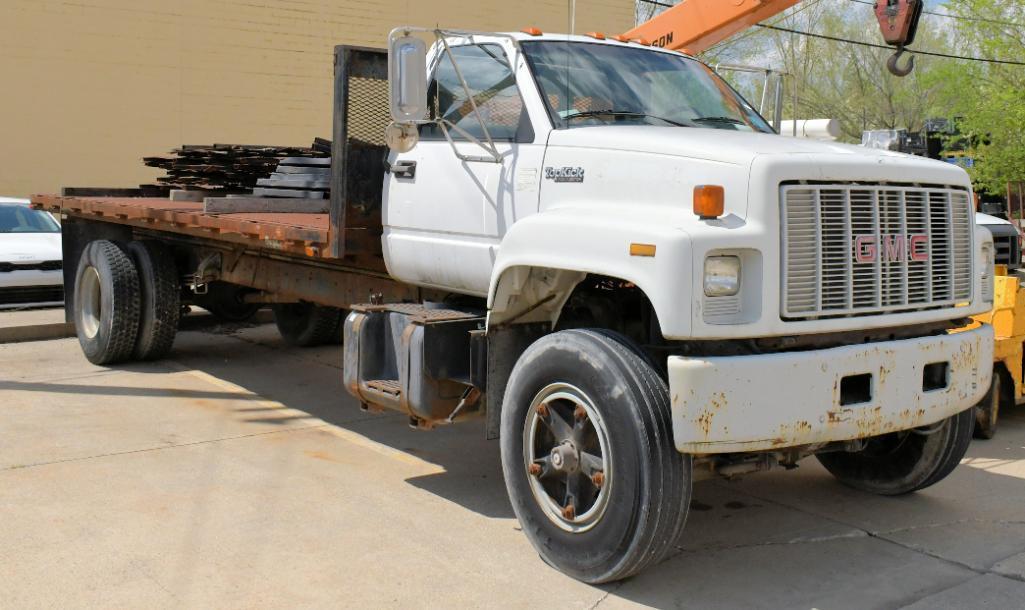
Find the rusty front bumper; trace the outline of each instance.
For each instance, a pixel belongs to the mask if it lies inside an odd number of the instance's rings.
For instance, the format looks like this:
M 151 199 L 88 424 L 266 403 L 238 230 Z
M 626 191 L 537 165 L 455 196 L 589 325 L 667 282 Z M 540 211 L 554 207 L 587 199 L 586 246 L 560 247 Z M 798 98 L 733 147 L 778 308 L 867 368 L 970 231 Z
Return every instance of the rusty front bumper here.
M 748 356 L 696 358 L 672 356 L 668 361 L 675 444 L 680 452 L 698 454 L 758 451 L 860 438 L 927 425 L 941 420 L 977 404 L 990 385 L 994 336 L 990 325 L 972 330 L 954 334 L 818 350 Z

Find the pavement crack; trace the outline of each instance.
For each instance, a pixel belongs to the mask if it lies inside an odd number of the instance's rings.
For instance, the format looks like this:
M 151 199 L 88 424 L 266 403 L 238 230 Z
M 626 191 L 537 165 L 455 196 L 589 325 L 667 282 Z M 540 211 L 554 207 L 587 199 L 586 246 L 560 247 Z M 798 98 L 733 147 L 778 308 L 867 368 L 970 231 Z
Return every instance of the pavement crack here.
M 971 518 L 941 522 L 920 524 L 886 530 L 879 530 L 874 533 L 881 535 L 887 535 L 906 532 L 954 525 L 971 524 L 994 525 L 1025 525 L 1025 521 L 1019 520 L 1010 520 L 988 519 Z
M 1015 576 L 1011 576 L 997 572 L 992 569 L 998 562 L 987 568 L 973 566 L 954 559 L 949 558 L 920 547 L 913 546 L 887 537 L 887 535 L 916 529 L 970 522 L 1009 524 L 1021 524 L 1025 522 L 1014 520 L 993 520 L 975 519 L 956 520 L 946 523 L 934 523 L 895 529 L 891 531 L 874 531 L 827 516 L 809 511 L 802 508 L 740 489 L 732 489 L 734 492 L 788 509 L 860 531 L 866 536 L 898 547 L 969 571 L 978 575 L 990 575 L 1016 580 Z M 773 543 L 763 543 L 768 545 Z
M 706 546 L 699 549 L 693 548 L 675 547 L 679 552 L 667 558 L 667 561 L 676 558 L 683 554 L 691 554 L 703 552 L 717 552 L 733 550 L 756 548 L 820 543 L 838 540 L 869 537 L 868 533 L 858 528 L 854 528 L 850 531 L 833 535 L 810 537 L 800 537 L 788 540 L 759 542 L 729 545 L 716 545 Z
M 25 469 L 64 463 L 83 461 L 107 457 L 111 457 L 186 447 L 277 434 L 303 431 L 331 426 L 331 424 L 324 423 L 315 425 L 295 427 L 284 429 L 275 430 L 189 442 L 170 444 L 159 446 L 115 452 L 111 452 L 56 460 L 17 465 L 0 468 L 0 472 Z
M 620 581 L 609 587 L 605 592 L 594 604 L 589 607 L 589 610 L 594 610 L 602 604 L 614 593 L 624 586 L 625 581 Z

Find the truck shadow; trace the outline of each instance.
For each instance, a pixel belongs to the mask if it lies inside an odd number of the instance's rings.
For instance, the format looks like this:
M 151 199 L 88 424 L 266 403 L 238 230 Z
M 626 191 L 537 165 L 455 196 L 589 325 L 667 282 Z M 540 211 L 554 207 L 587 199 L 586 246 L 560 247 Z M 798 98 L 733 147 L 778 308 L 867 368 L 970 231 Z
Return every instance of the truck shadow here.
M 411 429 L 405 416 L 394 412 L 370 413 L 360 410 L 358 402 L 346 392 L 342 382 L 341 347 L 331 346 L 302 349 L 285 346 L 272 326 L 242 329 L 222 335 L 231 341 L 210 342 L 208 338 L 180 333 L 172 359 L 266 398 L 440 467 L 445 472 L 409 478 L 407 483 L 490 518 L 514 518 L 502 477 L 498 442 L 485 440 L 482 418 L 451 426 L 441 426 L 429 431 Z M 286 425 L 303 418 L 302 414 L 281 413 L 281 409 L 268 406 L 240 404 L 232 410 L 246 421 L 271 425 Z M 236 340 L 250 343 L 241 349 Z

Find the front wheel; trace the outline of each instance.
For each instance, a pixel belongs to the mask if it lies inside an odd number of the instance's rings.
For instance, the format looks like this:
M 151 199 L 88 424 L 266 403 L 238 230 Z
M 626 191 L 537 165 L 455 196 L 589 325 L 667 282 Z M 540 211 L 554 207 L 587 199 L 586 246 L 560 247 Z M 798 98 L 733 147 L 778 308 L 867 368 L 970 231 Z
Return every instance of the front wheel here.
M 546 562 L 573 577 L 591 584 L 623 579 L 660 560 L 679 537 L 685 523 L 691 491 L 691 458 L 677 452 L 672 441 L 668 387 L 625 338 L 604 331 L 576 329 L 551 334 L 535 342 L 521 355 L 511 375 L 504 399 L 501 424 L 501 451 L 505 481 L 513 508 L 526 535 Z
M 969 409 L 938 423 L 911 430 L 871 437 L 861 451 L 826 453 L 816 455 L 821 464 L 841 482 L 851 487 L 882 495 L 900 495 L 916 491 L 935 484 L 950 474 L 964 456 L 971 440 L 975 421 L 974 409 Z

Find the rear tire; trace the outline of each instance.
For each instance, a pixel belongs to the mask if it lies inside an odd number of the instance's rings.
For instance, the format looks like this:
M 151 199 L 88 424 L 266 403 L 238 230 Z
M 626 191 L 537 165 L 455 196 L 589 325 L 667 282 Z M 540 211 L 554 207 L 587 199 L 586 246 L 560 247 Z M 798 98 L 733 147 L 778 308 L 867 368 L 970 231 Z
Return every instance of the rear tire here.
M 92 364 L 105 365 L 129 360 L 134 352 L 140 317 L 140 291 L 137 270 L 131 258 L 116 244 L 107 240 L 97 240 L 88 244 L 82 254 L 77 268 L 74 292 L 74 315 L 77 337 L 86 357 Z
M 138 241 L 128 244 L 127 250 L 131 254 L 138 271 L 140 286 L 140 316 L 138 336 L 135 348 L 135 358 L 142 360 L 155 360 L 165 357 L 170 351 L 176 336 L 181 311 L 180 298 L 180 289 L 175 262 L 171 253 L 165 246 L 157 242 L 147 241 Z
M 987 440 L 993 439 L 996 433 L 1002 395 L 1001 380 L 1002 374 L 1000 369 L 993 371 L 991 387 L 986 395 L 975 408 L 975 421 L 974 434 L 975 438 Z
M 546 563 L 583 582 L 600 583 L 624 579 L 661 560 L 680 536 L 686 520 L 690 500 L 692 464 L 690 456 L 678 453 L 673 443 L 668 388 L 657 372 L 636 353 L 627 339 L 605 331 L 574 329 L 547 335 L 530 346 L 516 362 L 506 390 L 501 417 L 501 447 L 503 471 L 510 500 L 525 534 Z M 593 476 L 602 472 L 598 483 Z
M 901 495 L 929 487 L 948 476 L 964 456 L 971 440 L 974 426 L 974 409 L 968 409 L 939 423 L 914 430 L 888 434 L 870 438 L 865 448 L 857 452 L 841 452 L 820 454 L 816 456 L 822 465 L 842 483 L 854 488 L 881 495 Z
M 288 344 L 301 347 L 308 347 L 327 344 L 339 343 L 341 335 L 341 325 L 345 315 L 341 309 L 309 303 L 290 303 L 288 304 L 275 304 L 273 308 L 275 322 L 281 336 Z

